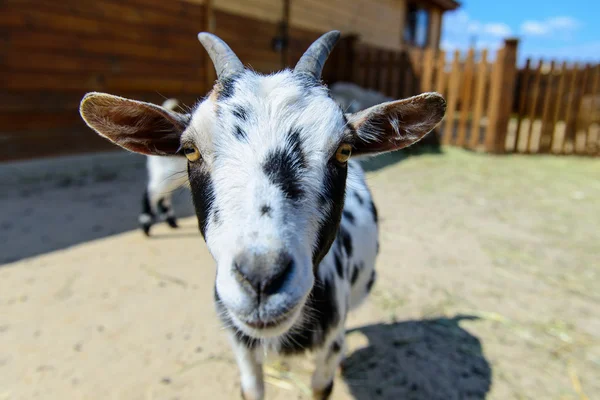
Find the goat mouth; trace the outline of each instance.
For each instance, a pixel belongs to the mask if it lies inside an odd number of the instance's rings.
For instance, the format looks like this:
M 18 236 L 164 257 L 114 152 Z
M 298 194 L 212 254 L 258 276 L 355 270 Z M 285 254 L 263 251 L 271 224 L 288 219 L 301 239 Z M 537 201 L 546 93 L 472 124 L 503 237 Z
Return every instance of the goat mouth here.
M 287 310 L 276 317 L 266 320 L 261 318 L 251 319 L 245 319 L 241 321 L 249 327 L 256 330 L 263 330 L 268 329 L 275 328 L 289 321 L 295 309 L 291 309 Z
M 293 322 L 298 313 L 299 307 L 295 306 L 285 311 L 272 318 L 242 318 L 232 315 L 232 319 L 235 325 L 249 336 L 257 338 L 266 338 L 279 336 L 289 329 L 293 324 Z

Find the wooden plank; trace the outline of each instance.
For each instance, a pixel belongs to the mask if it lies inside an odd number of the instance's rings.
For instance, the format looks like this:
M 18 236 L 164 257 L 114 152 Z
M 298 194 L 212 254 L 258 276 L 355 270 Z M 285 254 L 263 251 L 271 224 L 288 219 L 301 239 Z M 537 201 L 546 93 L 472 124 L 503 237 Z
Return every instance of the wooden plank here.
M 42 90 L 69 91 L 107 91 L 116 90 L 135 91 L 154 90 L 160 92 L 177 92 L 194 94 L 202 94 L 205 90 L 205 84 L 199 79 L 193 80 L 175 79 L 167 77 L 129 76 L 106 76 L 94 73 L 66 74 L 54 74 L 50 75 L 42 73 L 20 72 L 13 72 L 3 86 L 5 90 L 37 91 Z
M 60 112 L 78 109 L 84 91 L 39 90 L 33 92 L 0 90 L 0 113 L 45 113 Z M 115 94 L 123 97 L 160 104 L 167 98 L 176 97 L 182 104 L 193 105 L 201 94 L 186 94 L 179 92 L 164 92 L 158 93 L 152 90 L 146 91 L 134 92 L 126 91 L 119 89 Z
M 522 135 L 522 127 L 523 121 L 526 116 L 527 111 L 527 107 L 529 96 L 529 83 L 531 72 L 531 58 L 527 58 L 525 66 L 521 71 L 521 77 L 519 96 L 519 102 L 517 114 L 517 123 L 515 136 L 514 143 L 514 149 L 517 149 Z
M 481 123 L 485 102 L 485 94 L 488 78 L 488 74 L 487 49 L 484 49 L 481 54 L 481 58 L 477 67 L 477 73 L 473 113 L 473 118 L 471 128 L 471 134 L 469 144 L 470 149 L 475 149 L 478 147 L 480 139 Z
M 18 113 L 14 112 L 4 112 L 0 113 L 0 126 L 3 132 L 12 131 L 18 131 L 32 129 L 39 129 L 61 127 L 71 125 L 80 121 L 80 117 L 78 111 L 78 107 L 74 109 L 60 112 L 56 111 L 52 112 L 22 112 Z
M 33 49 L 77 51 L 82 53 L 118 56 L 133 57 L 144 59 L 160 60 L 168 62 L 196 63 L 198 66 L 202 58 L 200 51 L 182 51 L 181 49 L 165 48 L 161 48 L 151 44 L 143 44 L 120 41 L 109 40 L 93 37 L 81 37 L 40 32 L 36 31 L 26 32 L 20 32 L 14 31 L 9 34 L 8 44 L 24 51 L 33 51 Z
M 203 72 L 201 66 L 184 63 L 169 63 L 161 61 L 148 62 L 128 57 L 118 57 L 106 55 L 88 55 L 77 52 L 70 52 L 66 51 L 54 52 L 43 50 L 32 52 L 24 52 L 20 50 L 9 49 L 0 60 L 0 66 L 5 74 L 9 74 L 13 71 L 18 72 L 41 72 L 52 73 L 57 72 L 61 73 L 68 72 L 78 73 L 85 72 L 98 72 L 108 74 L 130 75 L 135 76 L 146 75 L 177 77 L 184 79 L 195 79 Z
M 454 144 L 453 134 L 454 136 L 455 116 L 458 99 L 461 75 L 460 72 L 460 53 L 457 49 L 454 53 L 452 68 L 448 84 L 448 97 L 445 128 L 442 140 L 444 145 Z
M 486 134 L 486 139 L 485 143 L 486 151 L 494 153 L 503 153 L 507 151 L 507 146 L 506 142 L 510 120 L 514 97 L 514 91 L 517 73 L 516 68 L 518 43 L 518 39 L 506 39 L 504 46 L 498 54 L 497 69 L 490 86 L 490 102 L 489 125 Z
M 566 109 L 565 124 L 566 122 L 564 139 L 561 148 L 563 153 L 570 153 L 574 146 L 575 135 L 573 122 L 575 117 L 574 109 L 576 98 L 577 87 L 581 74 L 580 67 L 577 63 L 573 66 L 572 73 L 568 86 L 568 100 Z
M 408 97 L 412 96 L 416 94 L 415 88 L 416 80 L 416 74 L 415 70 L 416 66 L 410 51 L 404 51 L 405 56 L 404 59 L 405 64 L 404 69 L 405 90 L 404 97 Z
M 434 67 L 434 61 L 435 49 L 429 48 L 425 50 L 423 62 L 423 73 L 421 81 L 421 92 L 431 92 L 433 85 L 432 79 L 433 81 Z
M 599 92 L 600 88 L 600 65 L 596 65 L 593 73 L 591 93 L 592 97 L 590 107 L 591 112 L 595 113 L 598 106 L 597 102 L 597 98 L 600 94 Z M 592 131 L 594 123 L 600 124 L 600 121 L 591 119 L 590 124 L 586 130 L 586 150 L 589 155 L 596 154 L 600 149 L 600 137 L 595 138 L 595 140 L 592 139 Z
M 378 90 L 387 96 L 389 96 L 390 91 L 389 90 L 389 65 L 390 51 L 381 51 L 379 61 L 378 68 L 379 72 L 378 81 Z
M 539 148 L 538 152 L 543 153 L 547 153 L 550 149 L 551 137 L 553 136 L 555 128 L 552 118 L 551 108 L 553 99 L 555 95 L 552 91 L 555 80 L 556 64 L 553 60 L 550 65 L 550 69 L 548 75 L 544 94 L 543 95 L 544 100 L 542 116 L 542 126 L 541 130 Z
M 587 64 L 584 68 L 582 72 L 582 76 L 578 87 L 574 96 L 573 113 L 572 131 L 573 148 L 573 152 L 579 154 L 585 153 L 585 145 L 580 149 L 577 148 L 577 136 L 579 129 L 579 113 L 584 96 L 587 88 L 589 84 L 589 79 L 591 72 L 591 65 Z
M 550 151 L 554 151 L 556 143 L 555 130 L 557 125 L 561 119 L 563 100 L 563 98 L 565 95 L 567 75 L 567 63 L 563 62 L 560 69 L 558 81 L 559 82 L 556 97 L 555 107 L 554 108 L 552 117 L 553 133 L 550 139 L 549 147 Z
M 542 76 L 543 61 L 544 60 L 540 59 L 537 67 L 534 73 L 533 77 L 534 79 L 532 89 L 532 98 L 530 102 L 530 107 L 528 119 L 529 119 L 529 124 L 528 129 L 526 135 L 526 141 L 525 152 L 531 152 L 532 139 L 533 133 L 533 126 L 536 118 L 540 89 L 541 78 Z
M 25 25 L 22 27 L 51 27 L 57 29 L 87 31 L 91 30 L 95 31 L 102 28 L 94 24 L 86 29 L 85 22 L 94 20 L 106 23 L 115 27 L 117 23 L 124 24 L 134 24 L 143 29 L 150 28 L 159 28 L 171 30 L 189 30 L 193 23 L 199 19 L 202 12 L 203 6 L 189 7 L 187 10 L 190 14 L 174 15 L 146 7 L 140 7 L 124 2 L 111 2 L 106 0 L 89 2 L 78 2 L 71 0 L 58 2 L 38 0 L 7 0 L 9 4 L 8 10 L 24 16 Z
M 377 63 L 378 53 L 376 48 L 369 47 L 367 51 L 366 66 L 367 64 L 366 79 L 366 87 L 369 89 L 376 90 Z
M 437 55 L 436 70 L 436 75 L 434 87 L 434 90 L 439 93 L 446 97 L 446 92 L 447 82 L 446 78 L 447 76 L 445 71 L 446 61 L 446 51 L 439 51 Z
M 397 74 L 395 74 L 395 60 L 397 52 L 391 50 L 388 55 L 387 66 L 387 80 L 388 82 L 387 95 L 393 98 L 396 98 L 395 94 L 397 89 L 397 84 L 396 80 Z
M 391 96 L 395 99 L 399 99 L 401 95 L 401 77 L 399 67 L 401 56 L 400 52 L 394 52 L 392 55 L 391 65 L 392 81 L 392 87 Z
M 463 77 L 460 81 L 463 83 L 462 90 L 463 95 L 462 96 L 460 118 L 456 145 L 461 147 L 466 145 L 467 126 L 469 117 L 472 111 L 472 106 L 471 102 L 472 98 L 474 74 L 474 65 L 475 51 L 472 47 L 468 52 L 464 68 Z

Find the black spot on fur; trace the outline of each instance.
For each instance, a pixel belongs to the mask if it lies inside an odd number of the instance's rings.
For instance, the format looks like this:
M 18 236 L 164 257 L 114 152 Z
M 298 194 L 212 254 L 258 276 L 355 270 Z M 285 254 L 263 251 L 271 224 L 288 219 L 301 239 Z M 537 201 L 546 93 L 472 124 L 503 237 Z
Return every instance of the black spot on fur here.
M 369 292 L 371 291 L 376 279 L 376 272 L 374 269 L 371 274 L 371 276 L 368 282 L 366 287 L 367 291 L 367 293 L 371 293 Z
M 373 201 L 371 201 L 370 204 L 370 208 L 373 218 L 374 222 L 377 223 L 378 221 L 378 214 L 377 210 Z
M 247 137 L 247 135 L 245 131 L 238 125 L 236 125 L 235 130 L 235 135 L 238 140 L 245 140 Z
M 335 162 L 330 162 L 327 167 L 320 197 L 325 199 L 331 201 L 332 206 L 327 210 L 324 221 L 320 227 L 316 246 L 313 255 L 313 265 L 317 266 L 329 250 L 336 237 L 339 225 L 341 220 L 344 203 L 344 197 L 346 184 L 347 168 L 338 166 Z
M 174 229 L 179 227 L 177 223 L 177 221 L 175 217 L 174 216 L 170 216 L 166 218 L 166 221 L 169 226 Z
M 349 232 L 342 227 L 340 227 L 340 231 L 339 232 L 342 243 L 348 257 L 351 257 L 353 252 L 353 248 L 351 234 L 350 236 Z
M 355 265 L 353 268 L 351 279 L 351 285 L 354 285 L 356 282 L 358 278 L 360 270 L 362 266 L 360 265 Z
M 271 207 L 267 205 L 263 205 L 260 210 L 261 216 L 266 216 L 264 215 L 270 216 L 272 209 Z
M 298 354 L 315 347 L 322 346 L 325 339 L 331 328 L 339 323 L 340 316 L 336 301 L 336 288 L 329 280 L 321 281 L 317 276 L 314 285 L 308 300 L 305 309 L 309 314 L 305 324 L 302 325 L 300 329 L 293 329 L 287 336 L 288 340 L 283 341 L 281 350 L 284 355 Z
M 327 197 L 325 197 L 325 195 L 321 193 L 319 193 L 318 198 L 319 205 L 322 207 L 326 205 L 328 201 Z
M 164 198 L 160 198 L 157 204 L 158 211 L 162 214 L 166 214 L 169 210 L 169 209 L 164 203 L 165 199 Z
M 317 400 L 328 400 L 330 397 L 333 391 L 334 381 L 332 381 L 322 392 L 321 397 Z
M 147 190 L 145 190 L 143 195 L 142 204 L 142 213 L 154 217 L 154 214 L 151 207 L 150 202 L 149 194 Z
M 206 238 L 206 228 L 213 203 L 214 203 L 214 191 L 212 181 L 209 174 L 200 170 L 201 167 L 192 167 L 188 164 L 188 172 L 193 201 L 200 231 L 203 237 Z
M 341 347 L 340 343 L 336 340 L 337 341 L 334 341 L 331 347 L 331 351 L 334 353 L 339 353 L 341 351 Z
M 343 216 L 350 224 L 354 224 L 355 218 L 353 214 L 349 211 L 348 210 L 344 210 L 343 212 Z
M 147 190 L 145 190 L 143 195 L 142 202 L 142 211 L 141 216 L 147 216 L 150 220 L 148 222 L 140 223 L 141 228 L 146 236 L 150 236 L 150 230 L 153 223 L 155 217 L 150 204 L 149 194 Z
M 356 198 L 360 205 L 363 205 L 364 204 L 364 200 L 363 199 L 358 192 L 354 192 L 354 194 Z
M 338 276 L 343 279 L 344 277 L 343 262 L 342 264 L 341 256 L 339 253 L 335 252 L 334 255 L 335 265 Z
M 216 225 L 220 224 L 220 212 L 218 208 L 215 208 L 213 212 L 212 219 L 213 219 L 213 223 Z
M 224 100 L 229 98 L 233 96 L 235 89 L 235 82 L 237 78 L 237 76 L 233 76 L 223 79 L 219 80 L 220 86 L 220 92 L 219 90 L 218 100 Z
M 300 174 L 306 167 L 306 161 L 301 146 L 301 142 L 298 129 L 289 132 L 287 137 L 288 145 L 286 148 L 272 151 L 268 154 L 263 165 L 263 171 L 268 176 L 272 183 L 281 189 L 288 199 L 298 200 L 303 196 L 304 191 L 300 183 Z
M 239 105 L 238 105 L 236 106 L 235 106 L 232 112 L 235 117 L 243 121 L 247 121 L 248 117 L 248 113 L 246 109 L 243 107 Z

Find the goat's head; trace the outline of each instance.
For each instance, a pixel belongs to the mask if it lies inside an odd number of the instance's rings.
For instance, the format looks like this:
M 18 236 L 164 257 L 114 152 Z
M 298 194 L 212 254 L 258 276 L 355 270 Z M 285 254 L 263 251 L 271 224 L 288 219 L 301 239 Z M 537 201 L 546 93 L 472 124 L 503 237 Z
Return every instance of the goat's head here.
M 419 140 L 439 123 L 445 113 L 445 101 L 439 94 L 429 93 L 404 100 L 381 104 L 355 114 L 345 114 L 328 94 L 328 89 L 319 81 L 323 65 L 340 35 L 335 30 L 324 35 L 311 45 L 294 69 L 265 76 L 246 69 L 230 48 L 213 34 L 201 33 L 198 37 L 211 56 L 219 77 L 210 94 L 187 115 L 175 113 L 155 105 L 99 93 L 90 93 L 82 100 L 80 112 L 87 124 L 101 135 L 128 150 L 142 154 L 163 155 L 181 154 L 187 156 L 189 180 L 200 229 L 217 264 L 216 293 L 233 324 L 251 337 L 264 338 L 278 336 L 287 331 L 298 317 L 314 283 L 315 270 L 333 242 L 339 226 L 344 200 L 349 155 L 387 152 L 403 148 Z

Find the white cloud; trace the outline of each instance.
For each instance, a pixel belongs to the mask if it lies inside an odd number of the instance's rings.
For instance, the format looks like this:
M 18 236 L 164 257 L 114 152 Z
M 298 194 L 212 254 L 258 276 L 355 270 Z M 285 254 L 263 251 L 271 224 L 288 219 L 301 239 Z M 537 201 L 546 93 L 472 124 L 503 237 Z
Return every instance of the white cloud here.
M 483 32 L 492 36 L 501 37 L 506 37 L 511 35 L 512 31 L 508 25 L 503 23 L 488 23 L 483 26 Z
M 561 16 L 557 17 L 549 18 L 543 21 L 529 20 L 522 23 L 521 27 L 521 31 L 524 35 L 537 36 L 547 36 L 558 32 L 562 33 L 571 32 L 577 29 L 581 26 L 580 22 L 571 17 L 565 16 Z
M 496 49 L 500 47 L 503 39 L 513 34 L 512 30 L 507 24 L 500 22 L 484 22 L 473 19 L 463 9 L 455 12 L 445 13 L 443 24 L 443 39 L 440 47 L 446 50 L 453 50 L 457 49 L 463 51 L 467 49 L 474 44 L 477 49 L 486 48 Z

